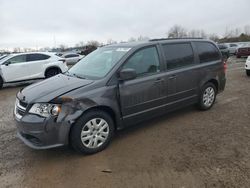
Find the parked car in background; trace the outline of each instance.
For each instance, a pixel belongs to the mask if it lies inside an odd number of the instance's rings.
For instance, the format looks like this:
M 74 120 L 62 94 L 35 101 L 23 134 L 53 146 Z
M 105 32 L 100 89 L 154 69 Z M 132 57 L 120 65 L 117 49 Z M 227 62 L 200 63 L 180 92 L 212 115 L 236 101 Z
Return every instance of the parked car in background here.
M 246 61 L 245 66 L 247 76 L 250 76 L 250 56 L 249 55 Z
M 228 46 L 225 44 L 218 44 L 218 47 L 220 50 L 224 59 L 228 59 L 230 55 L 230 52 Z
M 68 66 L 69 65 L 74 65 L 75 64 L 85 56 L 83 55 L 82 55 L 74 53 L 66 53 L 65 55 L 64 53 L 61 57 L 65 59 Z
M 33 53 L 28 53 L 12 54 L 7 56 L 0 60 L 0 87 L 1 89 L 4 83 L 8 83 L 27 80 L 52 77 L 53 76 L 60 73 L 65 72 L 69 69 L 68 68 L 64 59 L 57 56 L 52 53 L 35 52 Z
M 225 46 L 226 44 L 229 50 L 229 53 L 235 55 L 236 53 L 237 48 L 241 45 L 234 43 L 226 43 Z
M 96 50 L 84 58 L 65 73 L 56 76 L 25 88 L 18 92 L 14 111 L 17 127 L 18 137 L 26 144 L 35 149 L 46 149 L 71 144 L 76 151 L 88 154 L 96 153 L 107 147 L 116 131 L 137 123 L 189 105 L 197 104 L 200 110 L 208 110 L 213 106 L 216 99 L 216 95 L 224 90 L 226 81 L 225 74 L 225 65 L 220 52 L 215 43 L 209 40 L 195 39 L 156 39 L 143 42 L 117 44 L 103 47 Z
M 237 58 L 249 56 L 250 54 L 250 45 L 248 44 L 244 44 L 246 45 L 243 45 L 237 48 L 236 54 Z

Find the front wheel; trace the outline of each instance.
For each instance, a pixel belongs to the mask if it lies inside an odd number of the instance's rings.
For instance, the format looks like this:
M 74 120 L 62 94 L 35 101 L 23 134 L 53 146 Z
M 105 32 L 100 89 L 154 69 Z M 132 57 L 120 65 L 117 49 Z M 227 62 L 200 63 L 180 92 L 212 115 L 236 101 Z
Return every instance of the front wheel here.
M 109 114 L 103 111 L 95 110 L 88 112 L 78 119 L 75 125 L 73 125 L 70 135 L 70 142 L 73 148 L 78 152 L 86 154 L 92 154 L 101 151 L 107 147 L 111 140 L 113 136 L 114 132 L 114 124 L 112 119 Z
M 213 105 L 216 99 L 216 96 L 217 92 L 216 88 L 214 84 L 209 82 L 210 83 L 205 84 L 202 88 L 200 97 L 198 105 L 199 109 L 203 110 L 207 110 L 211 108 Z
M 250 76 L 250 70 L 246 70 L 246 75 L 249 76 Z

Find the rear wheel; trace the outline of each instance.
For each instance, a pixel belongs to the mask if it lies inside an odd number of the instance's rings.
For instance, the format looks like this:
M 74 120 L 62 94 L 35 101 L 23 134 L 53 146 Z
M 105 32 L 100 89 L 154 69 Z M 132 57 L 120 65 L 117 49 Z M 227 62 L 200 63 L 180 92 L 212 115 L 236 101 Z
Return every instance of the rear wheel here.
M 47 70 L 45 74 L 45 77 L 48 78 L 56 75 L 62 72 L 61 71 L 59 68 L 51 68 Z
M 2 89 L 3 85 L 3 80 L 1 76 L 0 77 L 0 89 Z
M 246 75 L 249 76 L 250 76 L 250 70 L 246 70 Z
M 114 132 L 114 124 L 112 119 L 109 114 L 103 111 L 98 110 L 94 110 L 88 112 L 81 117 L 77 121 L 73 126 L 70 135 L 70 142 L 72 147 L 78 152 L 86 154 L 92 154 L 101 151 L 107 147 L 111 140 L 113 136 Z
M 214 84 L 210 82 L 206 83 L 202 88 L 202 89 L 198 105 L 199 109 L 203 110 L 207 110 L 211 108 L 213 105 L 216 99 L 217 90 Z

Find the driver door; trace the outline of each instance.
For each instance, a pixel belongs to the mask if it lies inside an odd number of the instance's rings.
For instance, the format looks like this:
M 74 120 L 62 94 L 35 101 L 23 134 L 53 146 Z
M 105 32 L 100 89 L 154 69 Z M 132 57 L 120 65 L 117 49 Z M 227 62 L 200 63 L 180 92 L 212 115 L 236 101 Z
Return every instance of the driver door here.
M 28 65 L 26 61 L 26 55 L 18 55 L 16 56 L 11 58 L 5 61 L 1 66 L 3 76 L 5 80 L 5 82 L 11 82 L 25 80 L 29 78 L 29 74 Z
M 137 77 L 134 79 L 121 81 L 119 84 L 119 89 L 121 109 L 124 121 L 128 125 L 155 115 L 159 113 L 162 109 L 164 105 L 166 96 L 166 89 L 164 86 L 164 78 L 160 72 L 160 62 L 159 57 L 156 46 L 151 47 L 153 46 L 141 49 L 133 54 L 125 63 L 122 68 L 125 69 L 129 68 L 135 70 Z

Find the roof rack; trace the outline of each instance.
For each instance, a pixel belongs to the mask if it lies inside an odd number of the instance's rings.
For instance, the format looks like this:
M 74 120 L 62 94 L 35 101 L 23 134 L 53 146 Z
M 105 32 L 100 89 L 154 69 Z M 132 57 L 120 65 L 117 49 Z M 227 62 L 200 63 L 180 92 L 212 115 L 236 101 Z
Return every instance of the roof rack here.
M 203 39 L 205 38 L 200 38 L 190 37 L 187 37 L 183 38 L 166 38 L 152 39 L 148 40 L 151 41 L 155 41 L 168 40 L 182 39 Z

